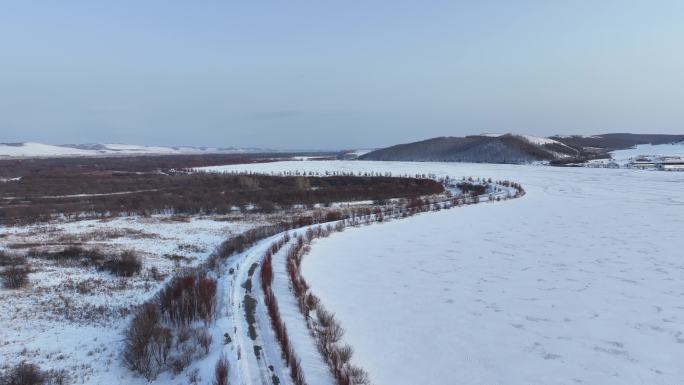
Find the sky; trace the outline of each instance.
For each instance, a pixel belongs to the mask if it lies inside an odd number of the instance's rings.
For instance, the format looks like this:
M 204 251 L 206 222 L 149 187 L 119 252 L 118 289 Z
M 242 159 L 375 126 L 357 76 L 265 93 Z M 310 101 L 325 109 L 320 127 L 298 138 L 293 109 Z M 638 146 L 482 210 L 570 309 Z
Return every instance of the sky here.
M 68 0 L 52 1 L 0 0 L 0 142 L 89 143 L 129 143 L 155 145 L 246 146 L 282 149 L 329 149 L 377 147 L 440 136 L 457 136 L 487 132 L 541 135 L 619 132 L 684 134 L 684 1 L 545 0 L 415 1 L 392 0 L 340 1 L 246 1 Z

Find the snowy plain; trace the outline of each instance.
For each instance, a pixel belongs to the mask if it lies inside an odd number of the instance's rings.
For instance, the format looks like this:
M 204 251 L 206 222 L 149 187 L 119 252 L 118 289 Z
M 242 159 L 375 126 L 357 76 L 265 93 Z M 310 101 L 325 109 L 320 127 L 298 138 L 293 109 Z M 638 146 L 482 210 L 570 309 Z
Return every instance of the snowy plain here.
M 528 193 L 520 199 L 423 214 L 409 219 L 351 229 L 315 242 L 303 265 L 304 275 L 329 310 L 334 311 L 347 331 L 344 340 L 355 348 L 354 362 L 367 369 L 374 384 L 675 384 L 684 383 L 684 285 L 684 236 L 684 173 L 667 173 L 650 171 L 478 164 L 339 161 L 285 162 L 209 168 L 214 171 L 288 172 L 297 171 L 391 172 L 397 174 L 433 173 L 437 175 L 489 177 L 520 182 Z
M 239 221 L 210 217 L 194 217 L 182 218 L 164 215 L 147 217 L 123 217 L 101 220 L 85 220 L 21 226 L 0 227 L 0 250 L 11 250 L 25 245 L 42 250 L 62 249 L 64 244 L 77 243 L 88 249 L 96 247 L 106 252 L 119 252 L 123 250 L 134 250 L 143 259 L 143 274 L 129 278 L 119 278 L 92 268 L 57 264 L 39 259 L 31 259 L 32 270 L 27 288 L 17 291 L 0 288 L 0 370 L 25 360 L 39 365 L 44 369 L 63 369 L 67 371 L 73 384 L 146 384 L 146 380 L 123 367 L 121 360 L 122 333 L 130 318 L 130 308 L 136 306 L 155 294 L 164 283 L 149 276 L 150 269 L 154 268 L 168 278 L 175 271 L 202 263 L 220 243 L 230 237 L 262 224 L 261 220 Z M 199 362 L 191 368 L 199 367 L 207 380 L 220 351 L 218 342 L 205 362 Z M 222 323 L 211 329 L 215 341 L 220 341 L 223 331 L 229 329 Z M 170 373 L 165 373 L 156 383 L 168 383 L 172 381 Z M 173 383 L 184 383 L 186 378 L 176 378 Z
M 72 148 L 63 147 L 32 142 L 28 142 L 15 145 L 0 144 L 0 157 L 4 157 L 49 156 L 77 156 L 92 155 L 96 153 L 94 151 Z
M 0 158 L 5 157 L 61 157 L 84 156 L 121 155 L 158 155 L 181 154 L 200 154 L 223 153 L 245 153 L 254 152 L 256 149 L 242 148 L 188 147 L 172 147 L 150 146 L 127 144 L 104 144 L 88 146 L 82 148 L 74 147 L 67 145 L 54 145 L 32 142 L 26 142 L 13 144 L 0 143 Z
M 665 156 L 669 157 L 671 156 L 684 157 L 684 142 L 678 143 L 653 145 L 647 144 L 638 145 L 632 148 L 621 150 L 612 151 L 610 154 L 615 161 L 619 163 L 626 163 L 636 159 L 641 156 Z

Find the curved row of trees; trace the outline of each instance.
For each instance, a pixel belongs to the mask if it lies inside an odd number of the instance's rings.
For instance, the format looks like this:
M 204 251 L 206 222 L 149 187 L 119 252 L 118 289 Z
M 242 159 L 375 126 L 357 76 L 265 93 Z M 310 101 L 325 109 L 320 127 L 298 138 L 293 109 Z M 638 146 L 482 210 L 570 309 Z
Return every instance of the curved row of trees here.
M 124 360 L 129 367 L 149 378 L 154 378 L 161 371 L 169 368 L 179 373 L 188 365 L 196 350 L 190 349 L 191 353 L 181 357 L 174 356 L 174 352 L 180 352 L 184 349 L 188 325 L 194 321 L 200 320 L 207 324 L 213 320 L 216 302 L 216 282 L 211 273 L 220 270 L 220 260 L 245 250 L 260 240 L 285 231 L 308 227 L 304 233 L 291 240 L 288 233 L 272 244 L 263 257 L 260 275 L 266 305 L 272 326 L 294 383 L 298 385 L 306 384 L 299 357 L 292 347 L 285 324 L 281 317 L 277 301 L 272 289 L 273 275 L 273 255 L 291 242 L 286 257 L 289 281 L 300 310 L 307 320 L 307 325 L 316 341 L 319 350 L 339 385 L 369 384 L 368 375 L 364 370 L 351 364 L 352 348 L 341 343 L 344 330 L 331 312 L 325 309 L 319 298 L 313 293 L 301 273 L 301 262 L 313 239 L 327 236 L 336 231 L 343 231 L 345 227 L 403 218 L 424 212 L 478 202 L 460 197 L 423 198 L 415 197 L 373 207 L 361 207 L 316 211 L 311 214 L 295 217 L 276 225 L 265 226 L 248 231 L 221 244 L 204 265 L 172 279 L 154 298 L 143 305 L 132 321 L 126 333 Z M 199 331 L 192 341 L 208 350 L 211 341 Z M 517 189 L 516 197 L 525 193 L 521 186 L 504 181 L 496 184 Z M 217 379 L 229 369 L 219 362 L 217 366 Z
M 391 206 L 378 207 L 362 216 L 351 216 L 340 214 L 337 221 L 331 221 L 327 225 L 309 226 L 304 233 L 295 237 L 286 255 L 286 268 L 291 289 L 297 301 L 299 310 L 307 321 L 307 326 L 315 340 L 319 351 L 328 365 L 333 376 L 338 385 L 370 385 L 368 373 L 360 367 L 352 364 L 353 348 L 341 341 L 345 331 L 333 314 L 325 308 L 321 301 L 313 292 L 301 272 L 302 259 L 309 250 L 313 240 L 326 237 L 335 232 L 344 231 L 345 227 L 408 217 L 418 213 L 449 208 L 458 205 L 479 203 L 474 199 L 467 200 L 463 196 L 446 200 L 432 200 L 413 199 L 400 206 Z M 265 300 L 272 325 L 283 352 L 283 356 L 290 365 L 293 379 L 297 385 L 305 384 L 298 359 L 289 342 L 286 327 L 279 313 L 278 304 L 272 291 L 273 271 L 273 255 L 291 240 L 287 233 L 283 238 L 275 242 L 264 256 L 261 274 Z M 496 185 L 515 188 L 516 192 L 511 198 L 521 196 L 525 193 L 520 185 L 510 181 L 497 181 Z M 468 196 L 478 193 L 485 193 L 484 187 L 479 190 L 474 183 L 469 185 L 474 187 L 466 190 Z

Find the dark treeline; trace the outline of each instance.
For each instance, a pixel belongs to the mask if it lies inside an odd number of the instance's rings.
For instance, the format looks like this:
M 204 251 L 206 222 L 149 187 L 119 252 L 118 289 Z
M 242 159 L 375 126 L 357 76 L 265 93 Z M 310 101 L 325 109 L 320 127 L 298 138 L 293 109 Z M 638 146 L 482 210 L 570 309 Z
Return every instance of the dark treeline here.
M 476 184 L 468 182 L 460 182 L 462 183 L 457 183 L 456 186 L 464 193 L 469 193 L 476 196 L 478 195 L 482 195 L 486 193 L 486 186 L 481 184 Z
M 337 176 L 324 178 L 306 177 L 285 177 L 262 175 L 159 173 L 122 173 L 109 171 L 98 173 L 50 173 L 46 175 L 29 175 L 18 181 L 0 184 L 0 222 L 38 221 L 50 219 L 56 215 L 72 216 L 76 215 L 103 216 L 139 214 L 144 215 L 163 213 L 186 214 L 223 214 L 246 208 L 268 212 L 278 208 L 288 208 L 296 204 L 306 205 L 365 200 L 384 200 L 390 198 L 407 198 L 440 193 L 444 190 L 438 181 L 409 178 Z

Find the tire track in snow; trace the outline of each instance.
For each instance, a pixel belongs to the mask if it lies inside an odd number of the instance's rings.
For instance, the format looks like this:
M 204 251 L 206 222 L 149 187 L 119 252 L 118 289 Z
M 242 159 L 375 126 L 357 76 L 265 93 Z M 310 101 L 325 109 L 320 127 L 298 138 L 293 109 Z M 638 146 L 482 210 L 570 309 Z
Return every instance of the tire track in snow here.
M 230 293 L 231 300 L 233 324 L 235 325 L 235 339 L 236 347 L 240 352 L 240 359 L 238 363 L 239 376 L 242 384 L 248 384 L 277 385 L 272 376 L 277 376 L 277 383 L 287 385 L 291 384 L 290 377 L 286 366 L 281 357 L 280 351 L 275 349 L 280 346 L 273 336 L 268 319 L 266 315 L 261 294 L 261 286 L 258 278 L 260 270 L 259 266 L 253 269 L 250 276 L 250 267 L 255 263 L 259 264 L 264 254 L 274 240 L 278 239 L 284 234 L 278 234 L 260 241 L 242 254 L 240 262 L 236 266 Z M 244 304 L 245 295 L 251 296 L 256 302 L 254 327 L 256 331 L 256 337 L 253 341 L 250 336 Z M 252 282 L 250 290 L 242 286 L 248 279 Z M 260 347 L 259 358 L 255 353 L 255 345 Z

